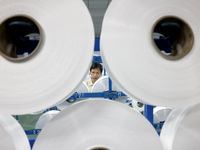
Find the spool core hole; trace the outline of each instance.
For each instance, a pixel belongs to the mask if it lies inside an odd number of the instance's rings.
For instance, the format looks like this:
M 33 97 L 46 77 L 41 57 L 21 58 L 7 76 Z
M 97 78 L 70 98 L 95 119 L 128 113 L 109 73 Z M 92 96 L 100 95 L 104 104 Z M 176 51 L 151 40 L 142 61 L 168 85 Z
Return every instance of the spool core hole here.
M 192 31 L 189 25 L 183 20 L 177 17 L 171 16 L 165 16 L 167 17 L 163 17 L 157 20 L 152 29 L 152 35 L 153 43 L 157 52 L 162 56 L 167 59 L 175 60 L 178 59 L 182 58 L 190 52 L 193 46 L 194 40 L 194 36 Z
M 143 103 L 139 102 L 137 102 L 137 106 L 140 108 L 141 108 L 145 105 Z
M 110 149 L 102 147 L 98 147 L 90 149 L 91 150 L 110 150 Z
M 23 60 L 27 59 L 31 56 L 38 50 L 41 43 L 41 28 L 39 24 L 32 18 L 31 17 L 22 15 L 23 16 L 14 16 L 7 19 L 3 21 L 0 25 L 0 54 L 6 58 L 6 59 L 14 61 Z

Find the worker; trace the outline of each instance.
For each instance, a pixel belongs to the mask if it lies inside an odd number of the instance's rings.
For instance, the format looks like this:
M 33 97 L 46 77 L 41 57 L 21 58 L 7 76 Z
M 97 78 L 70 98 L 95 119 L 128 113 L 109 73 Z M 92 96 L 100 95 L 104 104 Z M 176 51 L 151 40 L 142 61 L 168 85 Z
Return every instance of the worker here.
M 97 62 L 95 62 L 91 65 L 90 70 L 91 79 L 84 81 L 88 87 L 89 92 L 91 92 L 93 86 L 96 81 L 101 77 L 103 68 L 101 64 Z

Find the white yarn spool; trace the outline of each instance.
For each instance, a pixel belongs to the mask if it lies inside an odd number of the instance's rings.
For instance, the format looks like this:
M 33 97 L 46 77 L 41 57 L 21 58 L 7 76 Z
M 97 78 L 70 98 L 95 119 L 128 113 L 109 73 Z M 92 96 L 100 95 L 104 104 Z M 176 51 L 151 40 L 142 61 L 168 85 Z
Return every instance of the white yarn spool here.
M 147 0 L 143 1 L 139 0 L 113 0 L 110 4 L 104 17 L 101 36 L 101 53 L 103 62 L 106 69 L 113 82 L 126 93 L 144 103 L 157 106 L 172 107 L 179 107 L 192 105 L 200 102 L 200 66 L 199 68 L 200 62 L 199 58 L 200 52 L 200 42 L 197 41 L 200 37 L 200 32 L 199 13 L 200 4 L 198 0 L 187 1 L 177 0 Z M 162 54 L 155 44 L 153 34 L 156 28 L 162 22 L 166 22 L 170 25 L 176 24 L 180 24 L 181 28 L 181 33 L 177 39 L 178 43 L 172 44 L 178 51 L 182 45 L 182 54 L 177 53 L 177 56 L 168 56 Z
M 55 110 L 52 110 L 48 111 L 41 115 L 37 122 L 36 121 L 35 129 L 42 129 L 49 120 L 50 122 L 50 118 L 51 119 L 59 113 L 60 111 Z
M 176 109 L 176 108 L 171 112 L 165 122 L 160 135 L 161 141 L 165 150 L 188 150 L 190 149 L 195 150 L 199 150 L 200 148 L 200 144 L 199 140 L 200 134 L 200 129 L 199 125 L 200 121 L 200 104 L 198 104 L 193 106 Z
M 159 122 L 164 122 L 167 118 L 170 113 L 173 109 L 172 108 L 162 107 L 157 106 L 157 108 L 156 106 L 153 110 L 153 115 L 154 119 L 153 117 L 154 124 L 161 123 Z
M 25 58 L 17 62 L 18 58 L 11 58 L 4 55 L 2 50 L 0 58 L 0 104 L 0 112 L 12 114 L 25 114 L 42 110 L 52 107 L 57 103 L 63 101 L 72 95 L 85 78 L 91 63 L 93 54 L 94 36 L 93 24 L 88 10 L 82 0 L 70 0 L 46 1 L 36 0 L 32 1 L 18 0 L 1 0 L 0 11 L 1 14 L 0 19 L 1 43 L 1 47 L 6 47 L 10 47 L 7 37 L 8 35 L 3 32 L 5 30 L 6 23 L 5 21 L 9 18 L 13 19 L 14 23 L 25 20 L 33 20 L 41 31 L 40 43 L 37 48 L 38 51 L 27 59 Z M 4 41 L 8 45 L 4 46 Z
M 131 150 L 136 149 L 145 150 L 149 149 L 156 150 L 161 150 L 162 146 L 158 135 L 153 127 L 146 118 L 136 111 L 125 105 L 121 103 L 102 99 L 97 100 L 87 100 L 79 102 L 73 105 L 62 111 L 48 122 L 41 132 L 37 138 L 33 148 L 33 150 L 42 150 L 46 149 L 51 150 L 59 148 L 59 150 L 69 149 L 72 150 L 95 150 L 99 149 L 106 150 Z
M 57 105 L 57 108 L 62 111 L 62 110 L 66 108 L 70 105 L 75 103 L 81 100 L 82 100 L 84 99 L 80 98 L 75 100 L 70 101 L 69 99 L 69 101 L 67 100 Z M 89 91 L 87 86 L 85 82 L 82 82 L 82 83 L 76 91 L 78 93 L 87 93 Z
M 10 115 L 6 115 L 0 114 L 0 149 L 5 150 L 30 150 L 30 145 L 27 137 L 24 131 L 19 123 Z

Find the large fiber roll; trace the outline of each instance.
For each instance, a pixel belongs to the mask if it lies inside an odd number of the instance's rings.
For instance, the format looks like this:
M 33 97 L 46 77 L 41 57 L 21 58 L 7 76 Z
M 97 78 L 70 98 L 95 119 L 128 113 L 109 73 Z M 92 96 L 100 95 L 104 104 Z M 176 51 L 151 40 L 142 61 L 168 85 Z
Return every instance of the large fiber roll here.
M 74 90 L 78 93 L 87 93 L 88 91 L 88 87 L 85 82 L 82 82 L 80 86 L 79 85 L 78 89 Z
M 110 90 L 109 89 L 109 77 L 108 76 L 104 76 L 100 78 L 94 83 L 94 84 L 92 88 L 92 92 L 102 92 Z M 112 81 L 112 91 L 120 91 L 113 83 Z
M 44 124 L 48 123 L 48 121 L 58 114 L 60 111 L 55 110 L 52 110 L 48 111 L 41 115 L 37 122 L 36 121 L 35 129 L 41 129 L 46 125 Z
M 24 131 L 19 123 L 10 115 L 4 115 L 0 114 L 0 149 L 5 150 L 30 150 L 30 147 L 28 139 Z
M 25 114 L 42 110 L 53 106 L 57 103 L 63 101 L 72 95 L 85 78 L 91 63 L 93 54 L 94 38 L 94 31 L 92 21 L 89 12 L 82 0 L 70 0 L 46 1 L 36 0 L 32 1 L 20 0 L 1 0 L 0 11 L 0 41 L 0 84 L 0 112 L 12 114 Z M 34 43 L 39 41 L 35 48 L 35 51 L 26 57 L 28 52 L 21 55 L 21 50 L 26 49 L 25 40 L 29 43 Z M 15 50 L 19 54 L 16 57 Z
M 165 122 L 165 120 L 166 120 L 168 116 L 171 112 L 173 109 L 172 108 L 162 107 L 156 106 L 153 110 L 153 118 L 154 124 L 160 123 L 161 122 Z
M 198 42 L 200 37 L 200 27 L 199 14 L 200 2 L 197 0 L 188 1 L 184 0 L 143 0 L 113 0 L 109 6 L 104 17 L 101 36 L 101 53 L 103 62 L 106 69 L 113 82 L 126 93 L 132 97 L 151 105 L 169 107 L 177 107 L 188 106 L 200 102 L 200 62 L 199 58 L 200 52 L 200 42 Z M 159 43 L 156 42 L 159 38 Z
M 62 110 L 66 108 L 70 105 L 75 103 L 76 102 L 81 101 L 79 100 L 84 100 L 84 98 L 78 98 L 80 99 L 72 100 L 67 100 L 63 102 L 61 102 L 61 103 L 57 105 L 57 108 L 62 111 Z M 78 93 L 87 93 L 88 91 L 88 87 L 85 82 L 82 82 L 82 83 L 78 88 L 76 91 Z
M 200 121 L 200 104 L 198 104 L 193 106 L 176 109 L 173 110 L 169 115 L 164 124 L 163 128 L 162 128 L 160 137 L 164 148 L 164 150 L 191 150 L 189 149 L 195 150 L 199 150 L 200 148 L 200 144 L 199 140 L 200 134 L 200 129 L 199 125 Z
M 133 109 L 123 104 L 118 102 L 101 99 L 97 100 L 87 100 L 79 102 L 73 105 L 62 111 L 48 122 L 43 129 L 37 138 L 33 148 L 33 150 L 42 150 L 46 149 L 51 150 L 57 149 L 59 146 L 59 150 L 69 149 L 70 150 L 95 150 L 99 149 L 104 150 L 131 150 L 135 149 L 144 150 L 150 149 L 155 150 L 162 150 L 162 146 L 159 138 L 155 130 L 145 117 Z

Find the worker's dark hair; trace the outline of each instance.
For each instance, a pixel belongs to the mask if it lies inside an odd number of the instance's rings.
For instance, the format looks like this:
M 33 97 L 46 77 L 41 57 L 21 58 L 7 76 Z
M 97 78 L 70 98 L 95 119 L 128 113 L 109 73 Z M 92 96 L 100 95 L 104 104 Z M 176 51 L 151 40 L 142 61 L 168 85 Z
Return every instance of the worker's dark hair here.
M 93 69 L 99 68 L 101 73 L 102 73 L 103 68 L 101 64 L 97 62 L 95 62 L 91 65 L 90 70 L 91 71 Z

